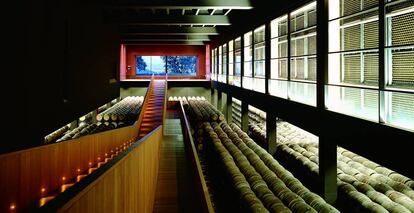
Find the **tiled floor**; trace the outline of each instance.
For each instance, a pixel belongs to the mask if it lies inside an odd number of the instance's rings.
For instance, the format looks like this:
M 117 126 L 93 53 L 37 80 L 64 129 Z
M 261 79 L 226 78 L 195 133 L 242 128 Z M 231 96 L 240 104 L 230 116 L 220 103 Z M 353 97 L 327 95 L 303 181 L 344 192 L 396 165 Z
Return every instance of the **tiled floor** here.
M 192 173 L 190 162 L 186 155 L 180 121 L 176 116 L 175 111 L 169 111 L 164 124 L 164 140 L 162 144 L 158 178 L 154 207 L 154 212 L 166 212 L 170 213 L 179 212 L 200 212 L 198 205 L 198 199 Z

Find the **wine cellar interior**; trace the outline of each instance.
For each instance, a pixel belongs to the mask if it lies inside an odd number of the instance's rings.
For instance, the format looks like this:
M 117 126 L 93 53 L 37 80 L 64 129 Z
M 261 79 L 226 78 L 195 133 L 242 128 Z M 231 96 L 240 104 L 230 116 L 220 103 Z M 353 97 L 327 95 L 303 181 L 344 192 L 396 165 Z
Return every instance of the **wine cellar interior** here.
M 21 17 L 9 21 L 14 28 L 7 31 L 16 39 L 10 52 L 14 66 L 8 74 L 18 82 L 3 91 L 12 97 L 5 98 L 4 139 L 0 146 L 0 212 L 183 212 L 326 213 L 414 213 L 414 0 L 295 0 L 268 1 L 236 0 L 145 0 L 65 1 L 55 2 L 41 0 L 19 7 Z

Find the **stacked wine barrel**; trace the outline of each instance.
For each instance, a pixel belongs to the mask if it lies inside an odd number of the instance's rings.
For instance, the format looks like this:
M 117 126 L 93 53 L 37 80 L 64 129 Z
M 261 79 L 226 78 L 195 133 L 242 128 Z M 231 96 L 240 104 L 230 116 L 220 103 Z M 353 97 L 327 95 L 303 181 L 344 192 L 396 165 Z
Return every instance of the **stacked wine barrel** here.
M 168 101 L 179 101 L 184 100 L 182 101 L 193 100 L 205 100 L 207 99 L 203 96 L 186 96 L 188 97 L 184 96 L 170 96 L 168 99 Z
M 70 126 L 66 125 L 53 132 L 45 137 L 45 139 L 44 143 L 50 143 L 54 142 L 60 138 L 64 135 L 69 131 L 69 127 Z
M 306 188 L 288 171 L 281 166 L 274 158 L 258 145 L 245 133 L 240 130 L 241 129 L 232 123 L 230 127 L 225 121 L 217 122 L 211 118 L 206 117 L 204 112 L 196 112 L 201 107 L 197 105 L 197 101 L 188 101 L 189 105 L 188 109 L 190 120 L 193 120 L 192 124 L 198 125 L 200 121 L 204 121 L 201 125 L 203 136 L 203 142 L 207 145 L 205 151 L 214 155 L 213 159 L 219 159 L 219 165 L 222 165 L 228 181 L 230 182 L 233 190 L 241 202 L 241 212 L 249 212 L 339 212 L 328 204 L 320 197 Z
M 414 180 L 404 176 L 343 148 L 339 147 L 337 152 L 338 164 L 338 193 L 342 208 L 346 211 L 361 212 L 414 212 Z M 306 174 L 302 176 L 298 175 L 303 179 L 307 179 L 310 184 L 317 182 L 319 169 L 318 150 L 317 137 L 306 132 L 286 122 L 280 121 L 277 125 L 277 151 L 275 155 L 284 165 L 288 165 L 296 174 Z M 250 129 L 255 128 L 253 132 L 265 132 L 265 128 L 258 128 L 259 125 L 252 124 Z M 266 140 L 263 136 L 261 140 Z
M 242 115 L 241 110 L 241 101 L 238 100 L 234 98 L 232 100 L 232 122 L 241 127 L 241 119 Z
M 254 125 L 264 124 L 266 120 L 266 113 L 254 107 L 250 106 L 249 107 L 248 111 L 249 110 L 248 114 L 249 118 L 249 124 L 256 124 Z M 232 113 L 233 123 L 234 123 L 240 127 L 241 127 L 241 113 L 242 115 L 241 108 L 241 103 L 239 100 L 235 99 L 233 99 L 232 104 Z
M 120 125 L 130 125 L 134 122 L 136 121 L 140 108 L 144 100 L 144 97 L 140 96 L 129 96 L 127 97 L 126 97 L 120 101 L 96 116 L 96 120 L 99 122 L 117 122 L 119 126 Z
M 125 98 L 118 102 L 112 101 L 113 106 L 105 110 L 97 115 L 96 118 L 98 122 L 94 123 L 90 121 L 88 122 L 81 122 L 77 127 L 72 130 L 68 130 L 68 127 L 65 132 L 54 138 L 57 142 L 78 138 L 85 135 L 97 133 L 133 124 L 137 120 L 140 109 L 144 99 L 142 96 L 130 96 Z
M 250 106 L 249 105 L 249 110 L 248 114 L 249 118 L 249 123 L 261 124 L 265 124 L 266 120 L 266 113 L 254 107 Z
M 184 106 L 187 110 L 189 115 L 192 128 L 192 135 L 195 140 L 194 140 L 197 144 L 197 149 L 201 150 L 203 147 L 203 141 L 204 131 L 201 125 L 205 122 L 219 122 L 219 123 L 224 121 L 224 115 L 206 100 L 201 100 L 187 99 L 187 101 L 183 101 Z
M 72 139 L 79 137 L 80 132 L 85 128 L 89 126 L 89 125 L 83 122 L 79 124 L 78 127 L 75 128 L 66 132 L 62 137 L 56 140 L 56 142 L 59 142 L 67 140 Z
M 344 211 L 361 212 L 414 212 L 414 201 L 413 180 L 347 150 L 339 147 L 337 155 L 338 157 L 338 193 L 341 204 L 340 205 Z M 318 154 L 318 140 L 317 136 L 311 134 L 286 122 L 278 120 L 277 123 L 277 151 L 275 155 L 280 162 L 290 168 L 303 181 L 312 188 L 317 188 L 315 184 L 318 180 L 319 165 Z M 249 134 L 258 144 L 265 143 L 266 139 L 266 128 L 265 121 L 260 121 L 260 112 L 249 109 L 249 114 L 257 114 L 253 116 L 249 116 Z

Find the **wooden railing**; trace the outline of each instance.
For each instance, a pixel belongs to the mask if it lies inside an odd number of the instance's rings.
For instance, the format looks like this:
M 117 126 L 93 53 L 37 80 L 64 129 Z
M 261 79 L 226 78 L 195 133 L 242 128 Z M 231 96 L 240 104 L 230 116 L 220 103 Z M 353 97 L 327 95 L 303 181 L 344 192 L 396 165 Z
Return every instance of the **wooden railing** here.
M 76 181 L 78 175 L 88 173 L 89 168 L 94 167 L 99 162 L 105 161 L 105 158 L 109 158 L 121 149 L 124 144 L 132 142 L 138 136 L 137 129 L 138 122 L 134 125 L 95 134 L 85 136 L 75 139 L 11 153 L 5 154 L 0 156 L 0 212 L 11 212 L 34 209 L 39 207 L 40 198 L 60 193 L 62 185 Z
M 99 167 L 111 161 L 116 156 L 137 140 L 139 126 L 142 120 L 142 109 L 136 121 L 133 125 L 103 132 L 84 136 L 79 138 L 10 153 L 0 155 L 0 212 L 9 212 L 32 211 L 38 208 L 45 203 L 45 197 L 49 201 L 62 194 L 68 187 L 72 187 L 73 183 L 82 182 L 81 178 L 88 176 L 95 170 L 99 170 Z M 150 94 L 152 87 L 153 77 L 146 93 Z M 147 94 L 141 108 L 144 109 L 148 101 Z
M 116 162 L 104 171 L 98 178 L 88 185 L 71 199 L 58 209 L 51 209 L 49 208 L 41 209 L 46 211 L 69 212 L 137 212 L 148 213 L 152 212 L 155 196 L 158 172 L 160 151 L 160 147 L 163 136 L 163 128 L 160 126 L 131 146 L 124 155 L 119 158 Z
M 149 99 L 149 95 L 150 95 L 153 89 L 154 79 L 154 75 L 152 75 L 151 79 L 146 92 L 143 104 L 141 105 L 141 109 L 137 122 L 139 124 L 141 124 L 143 117 L 144 116 L 143 109 L 147 109 L 146 108 L 148 104 Z M 138 125 L 137 131 L 137 135 L 139 135 L 139 126 L 141 125 Z
M 193 169 L 195 170 L 197 188 L 199 192 L 201 205 L 204 213 L 213 213 L 214 211 L 207 185 L 204 177 L 199 158 L 198 157 L 198 153 L 191 135 L 190 129 L 190 125 L 187 118 L 183 105 L 182 101 L 180 101 L 179 107 L 183 135 L 187 152 L 190 157 Z

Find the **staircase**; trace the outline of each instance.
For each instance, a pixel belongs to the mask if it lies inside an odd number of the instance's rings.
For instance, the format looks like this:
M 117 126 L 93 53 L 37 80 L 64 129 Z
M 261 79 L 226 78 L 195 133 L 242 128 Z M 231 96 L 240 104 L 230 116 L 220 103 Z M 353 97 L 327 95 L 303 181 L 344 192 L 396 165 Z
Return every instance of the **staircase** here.
M 142 138 L 149 133 L 158 126 L 162 124 L 163 120 L 164 107 L 165 99 L 165 94 L 166 80 L 154 80 L 151 88 L 148 94 L 148 101 L 146 105 L 142 109 L 144 114 L 142 120 L 141 124 L 139 128 L 139 132 L 138 139 Z

